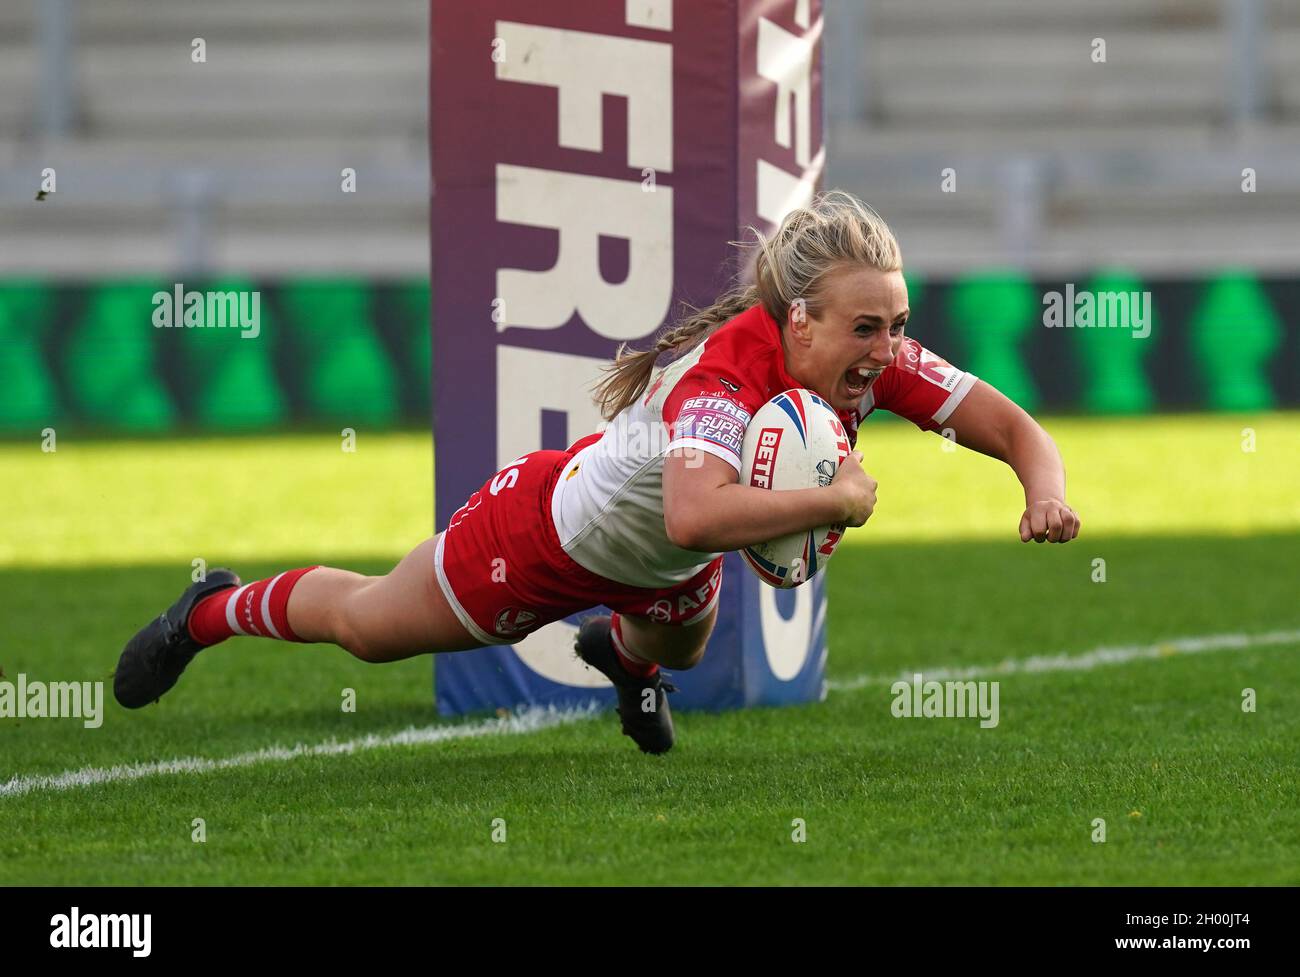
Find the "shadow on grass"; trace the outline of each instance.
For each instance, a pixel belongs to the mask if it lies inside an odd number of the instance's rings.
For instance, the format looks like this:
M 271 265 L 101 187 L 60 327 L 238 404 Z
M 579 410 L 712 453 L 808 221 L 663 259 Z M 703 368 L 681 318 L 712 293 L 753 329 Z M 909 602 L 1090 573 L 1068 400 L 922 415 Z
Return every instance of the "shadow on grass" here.
M 1064 546 L 987 542 L 862 545 L 841 549 L 828 571 L 830 677 L 888 673 L 915 666 L 981 664 L 1005 658 L 1229 632 L 1251 633 L 1300 627 L 1300 609 L 1294 599 L 1294 558 L 1300 550 L 1300 533 L 1247 537 L 1082 538 Z M 290 746 L 467 720 L 438 718 L 434 710 L 430 656 L 379 666 L 365 664 L 334 647 L 238 638 L 203 653 L 162 703 L 136 711 L 123 710 L 112 700 L 110 676 L 122 643 L 170 602 L 189 581 L 189 566 L 0 568 L 1 669 L 6 680 L 104 681 L 103 725 L 89 730 L 77 719 L 0 719 L 0 774 L 54 772 L 86 765 L 183 756 L 224 756 L 274 745 Z M 321 560 L 317 557 L 238 566 L 246 581 Z M 391 562 L 362 561 L 347 567 L 370 575 L 387 572 Z M 343 711 L 344 698 L 355 694 L 356 712 Z

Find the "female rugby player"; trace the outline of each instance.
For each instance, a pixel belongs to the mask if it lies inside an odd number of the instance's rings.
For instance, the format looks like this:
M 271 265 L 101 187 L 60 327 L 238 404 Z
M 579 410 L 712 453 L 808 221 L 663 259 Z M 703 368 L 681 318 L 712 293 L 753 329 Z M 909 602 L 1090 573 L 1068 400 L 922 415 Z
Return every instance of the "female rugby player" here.
M 904 336 L 910 312 L 899 246 L 884 220 L 849 194 L 831 191 L 787 215 L 771 239 L 759 238 L 752 285 L 738 286 L 661 335 L 653 348 L 638 352 L 622 347 L 596 391 L 607 427 L 562 451 L 532 451 L 496 473 L 453 514 L 445 531 L 420 544 L 382 578 L 317 565 L 245 584 L 230 570 L 215 570 L 127 642 L 115 672 L 114 694 L 125 708 L 143 707 L 169 690 L 197 652 L 235 635 L 337 644 L 365 662 L 389 662 L 417 655 L 516 642 L 543 625 L 601 604 L 614 613 L 586 618 L 579 629 L 575 651 L 616 685 L 622 729 L 644 752 L 663 753 L 672 747 L 675 733 L 660 668 L 689 669 L 699 661 L 716 618 L 723 553 L 791 533 L 837 523 L 861 527 L 873 512 L 877 487 L 855 450 L 827 487 L 775 492 L 739 484 L 744 427 L 757 409 L 784 389 L 807 387 L 835 407 L 854 445 L 859 421 L 876 409 L 889 410 L 1009 464 L 1023 486 L 1026 506 L 1018 524 L 1020 539 L 1063 543 L 1077 537 L 1081 522 L 1066 501 L 1062 459 L 1047 432 L 1004 395 Z

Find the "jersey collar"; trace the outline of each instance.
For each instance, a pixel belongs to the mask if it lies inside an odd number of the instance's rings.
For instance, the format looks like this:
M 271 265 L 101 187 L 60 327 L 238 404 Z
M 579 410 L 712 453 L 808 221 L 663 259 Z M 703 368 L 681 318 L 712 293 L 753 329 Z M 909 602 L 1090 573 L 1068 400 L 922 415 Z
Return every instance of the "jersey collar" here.
M 787 373 L 785 362 L 785 357 L 780 326 L 761 303 L 756 306 L 762 327 L 769 339 L 774 343 L 776 354 L 774 358 L 776 378 L 781 388 L 777 392 L 805 386 Z

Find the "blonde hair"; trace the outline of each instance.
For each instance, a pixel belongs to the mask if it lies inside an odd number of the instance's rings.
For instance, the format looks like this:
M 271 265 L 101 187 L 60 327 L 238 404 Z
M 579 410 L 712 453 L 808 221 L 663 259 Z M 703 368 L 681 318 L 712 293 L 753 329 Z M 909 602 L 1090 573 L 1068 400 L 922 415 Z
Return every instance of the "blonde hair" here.
M 836 190 L 817 194 L 808 205 L 790 211 L 770 239 L 751 227 L 756 243 L 731 242 L 737 246 L 756 248 L 752 284 L 734 284 L 708 307 L 699 310 L 685 305 L 686 317 L 661 333 L 651 349 L 636 351 L 621 343 L 612 364 L 602 369 L 607 375 L 594 387 L 603 418 L 608 421 L 638 399 L 645 390 L 661 354 L 671 351 L 674 359 L 693 348 L 728 321 L 759 303 L 783 327 L 790 309 L 802 299 L 804 312 L 816 318 L 821 312 L 822 287 L 827 273 L 838 265 L 865 265 L 883 272 L 902 271 L 900 246 L 885 220 L 869 206 L 847 192 Z

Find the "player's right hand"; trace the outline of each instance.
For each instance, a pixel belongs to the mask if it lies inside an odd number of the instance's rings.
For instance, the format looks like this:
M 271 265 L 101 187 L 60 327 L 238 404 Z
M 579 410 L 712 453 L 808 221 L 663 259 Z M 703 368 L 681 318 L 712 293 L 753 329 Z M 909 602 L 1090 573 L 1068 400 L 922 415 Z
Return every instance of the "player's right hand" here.
M 843 522 L 846 526 L 861 527 L 873 513 L 876 502 L 877 481 L 863 470 L 861 464 L 863 457 L 862 452 L 854 450 L 839 467 L 829 486 L 841 494 Z

